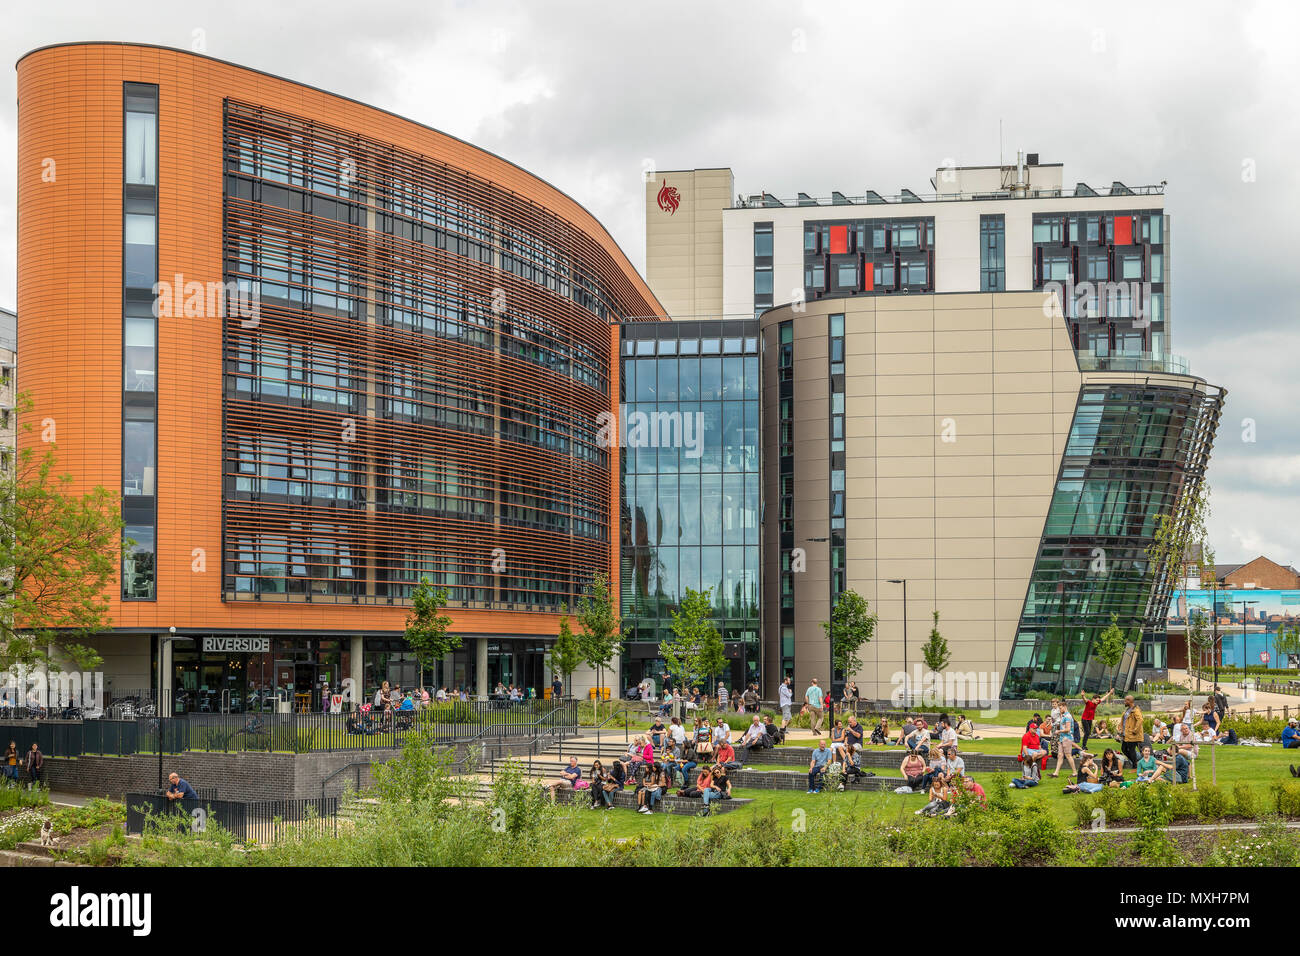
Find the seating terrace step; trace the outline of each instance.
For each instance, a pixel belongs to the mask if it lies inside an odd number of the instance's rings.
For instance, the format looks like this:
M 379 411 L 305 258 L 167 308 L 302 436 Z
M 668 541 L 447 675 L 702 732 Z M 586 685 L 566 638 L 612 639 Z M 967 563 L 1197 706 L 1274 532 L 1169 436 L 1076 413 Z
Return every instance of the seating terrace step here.
M 702 799 L 669 795 L 659 801 L 655 809 L 655 813 L 664 812 L 689 815 L 699 814 L 704 809 Z M 751 798 L 736 798 L 714 801 L 710 805 L 711 813 L 728 813 L 740 807 L 753 802 Z M 614 806 L 636 810 L 635 792 L 631 788 L 614 793 Z M 590 802 L 589 791 L 562 790 L 557 793 L 557 800 L 568 802 L 578 801 L 580 805 Z

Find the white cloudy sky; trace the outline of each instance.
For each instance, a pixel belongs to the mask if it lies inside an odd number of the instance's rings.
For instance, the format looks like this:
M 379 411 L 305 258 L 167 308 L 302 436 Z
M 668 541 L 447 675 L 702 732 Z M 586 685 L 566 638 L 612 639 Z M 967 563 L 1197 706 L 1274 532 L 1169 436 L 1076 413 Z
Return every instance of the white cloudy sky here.
M 1300 58 L 1295 51 L 1300 3 L 1094 2 L 1088 4 L 813 2 L 469 2 L 300 0 L 47 1 L 6 5 L 0 21 L 0 60 L 9 65 L 34 46 L 77 40 L 130 40 L 190 48 L 198 37 L 211 55 L 339 92 L 421 121 L 499 153 L 554 183 L 594 211 L 639 267 L 643 261 L 642 163 L 650 158 L 658 169 L 731 165 L 741 192 L 929 191 L 929 176 L 948 157 L 966 165 L 997 162 L 1001 121 L 1008 156 L 1018 147 L 1066 164 L 1066 183 L 1168 183 L 1167 208 L 1173 218 L 1174 350 L 1190 357 L 1195 372 L 1228 389 L 1229 399 L 1212 466 L 1214 537 L 1221 564 L 1265 554 L 1284 562 L 1300 561 L 1299 327 L 1293 287 L 1300 255 L 1295 209 L 1300 208 Z M 0 70 L 0 306 L 15 305 L 15 76 Z M 1255 442 L 1243 441 L 1243 418 L 1255 421 Z

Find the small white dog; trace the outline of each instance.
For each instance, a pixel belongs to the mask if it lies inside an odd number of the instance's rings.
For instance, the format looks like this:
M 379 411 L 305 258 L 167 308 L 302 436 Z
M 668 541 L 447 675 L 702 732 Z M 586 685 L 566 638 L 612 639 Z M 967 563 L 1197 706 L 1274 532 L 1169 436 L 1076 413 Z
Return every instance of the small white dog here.
M 43 847 L 52 847 L 54 840 L 52 825 L 51 820 L 47 818 L 43 821 L 40 833 L 40 845 Z

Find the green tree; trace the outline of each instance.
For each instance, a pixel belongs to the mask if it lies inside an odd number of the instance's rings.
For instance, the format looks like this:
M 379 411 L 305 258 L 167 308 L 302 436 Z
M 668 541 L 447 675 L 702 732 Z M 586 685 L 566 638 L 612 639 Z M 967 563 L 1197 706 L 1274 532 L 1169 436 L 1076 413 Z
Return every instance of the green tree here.
M 1288 626 L 1282 625 L 1272 638 L 1279 666 L 1286 667 L 1289 654 L 1300 654 L 1300 627 L 1294 625 Z
M 621 649 L 624 636 L 622 624 L 615 609 L 608 577 L 602 573 L 597 573 L 586 587 L 579 599 L 576 611 L 576 618 L 579 624 L 578 644 L 583 661 L 597 671 L 597 687 L 602 686 L 604 671 Z M 599 713 L 599 691 L 595 712 Z
M 670 675 L 683 685 L 706 673 L 706 654 L 713 656 L 707 649 L 713 645 L 721 646 L 721 639 L 712 620 L 712 588 L 707 588 L 700 592 L 688 587 L 679 608 L 671 612 L 672 619 L 671 628 L 673 638 L 660 644 L 660 654 Z M 717 660 L 708 661 L 717 669 Z
M 29 439 L 15 458 L 12 469 L 0 472 L 0 672 L 15 667 L 60 666 L 64 657 L 81 670 L 95 670 L 103 660 L 84 640 L 111 627 L 108 595 L 124 565 L 131 542 L 122 538 L 123 526 L 115 496 L 101 486 L 80 494 L 73 492 L 74 476 L 58 472 L 57 447 L 51 442 L 42 449 Z M 19 396 L 16 410 L 22 432 L 30 434 L 34 428 L 28 418 L 33 404 L 25 392 Z
M 1120 664 L 1127 641 L 1124 630 L 1118 626 L 1118 614 L 1111 614 L 1111 623 L 1099 636 L 1097 642 L 1097 655 L 1109 669 L 1114 669 Z
M 951 654 L 947 643 L 940 633 L 938 626 L 940 615 L 936 609 L 932 612 L 934 624 L 930 633 L 928 642 L 922 647 L 923 660 L 930 671 L 937 673 L 945 669 L 951 660 Z
M 405 639 L 415 654 L 422 675 L 425 668 L 461 646 L 461 638 L 447 633 L 453 620 L 442 612 L 448 599 L 446 589 L 435 589 L 423 576 L 412 594 L 412 608 L 406 624 Z
M 553 672 L 563 676 L 565 691 L 571 696 L 571 674 L 583 661 L 580 645 L 572 632 L 567 606 L 562 604 L 559 631 L 547 657 L 548 666 Z
M 839 595 L 832 610 L 830 622 L 821 621 L 821 625 L 833 641 L 833 669 L 842 673 L 846 680 L 852 680 L 862 665 L 858 655 L 862 647 L 872 639 L 877 621 L 876 615 L 870 612 L 867 600 L 849 588 Z

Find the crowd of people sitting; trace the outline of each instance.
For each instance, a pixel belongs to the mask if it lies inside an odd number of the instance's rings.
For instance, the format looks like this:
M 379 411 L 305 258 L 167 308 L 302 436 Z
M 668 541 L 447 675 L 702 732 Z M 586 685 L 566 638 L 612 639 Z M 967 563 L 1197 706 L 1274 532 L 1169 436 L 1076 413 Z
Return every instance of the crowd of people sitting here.
M 1073 781 L 1064 787 L 1065 793 L 1093 793 L 1107 787 L 1126 787 L 1163 781 L 1186 784 L 1201 746 L 1237 743 L 1235 732 L 1222 729 L 1223 712 L 1214 695 L 1197 711 L 1190 698 L 1170 716 L 1169 722 L 1153 716 L 1149 732 L 1141 709 L 1131 694 L 1124 698 L 1124 710 L 1113 730 L 1106 721 L 1095 721 L 1096 707 L 1110 697 L 1113 691 L 1105 695 L 1094 695 L 1084 702 L 1081 736 L 1065 700 L 1054 700 L 1047 716 L 1036 713 L 1027 722 L 1018 757 L 1022 773 L 1011 785 L 1023 789 L 1039 785 L 1051 756 L 1057 759 L 1051 777 L 1057 778 L 1063 761 L 1067 764 Z M 1087 748 L 1093 739 L 1113 740 L 1119 747 L 1107 747 L 1099 756 Z

